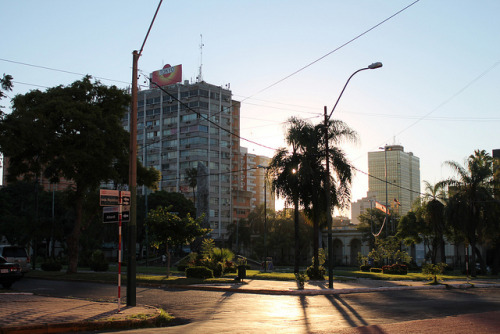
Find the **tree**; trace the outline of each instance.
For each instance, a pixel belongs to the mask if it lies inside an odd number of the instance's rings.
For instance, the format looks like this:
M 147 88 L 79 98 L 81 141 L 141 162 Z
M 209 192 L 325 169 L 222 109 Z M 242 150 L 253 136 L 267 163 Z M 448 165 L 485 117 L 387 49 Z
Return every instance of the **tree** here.
M 493 161 L 491 156 L 483 150 L 477 150 L 467 158 L 465 167 L 453 161 L 446 161 L 445 164 L 452 168 L 459 178 L 455 179 L 448 179 L 442 183 L 448 187 L 450 196 L 448 204 L 446 208 L 446 216 L 451 227 L 456 241 L 462 241 L 471 246 L 471 272 L 473 276 L 476 275 L 476 258 L 478 258 L 481 264 L 481 269 L 485 271 L 485 262 L 477 246 L 479 243 L 484 242 L 489 229 L 494 228 L 493 225 L 498 225 L 498 218 L 495 216 L 498 209 L 498 203 L 493 200 Z
M 191 187 L 192 188 L 193 196 L 193 203 L 196 203 L 196 198 L 195 189 L 197 185 L 197 181 L 198 173 L 197 168 L 189 168 L 185 170 L 186 174 L 185 180 L 188 182 L 190 188 Z
M 10 75 L 4 73 L 2 78 L 0 78 L 0 100 L 7 96 L 4 92 L 12 91 L 12 87 L 13 87 L 12 81 L 13 77 Z M 2 119 L 4 114 L 2 110 L 5 107 L 1 106 L 0 107 L 0 119 Z
M 171 212 L 173 207 L 158 207 L 148 213 L 146 223 L 152 236 L 153 243 L 157 248 L 161 245 L 165 245 L 168 259 L 167 272 L 167 277 L 169 277 L 170 271 L 170 260 L 171 258 L 169 249 L 173 247 L 191 243 L 196 238 L 205 236 L 210 230 L 201 227 L 202 216 L 194 220 L 189 214 L 186 217 L 182 218 Z
M 319 249 L 320 223 L 326 221 L 326 203 L 325 188 L 324 184 L 326 169 L 324 160 L 326 147 L 323 124 L 313 125 L 309 122 L 293 117 L 288 120 L 288 127 L 286 135 L 286 142 L 293 148 L 290 154 L 286 148 L 279 149 L 273 158 L 269 166 L 268 175 L 270 175 L 273 189 L 279 197 L 285 198 L 287 202 L 295 206 L 302 205 L 313 223 L 313 264 L 316 270 L 319 265 Z M 330 120 L 328 127 L 329 153 L 331 170 L 330 181 L 330 198 L 332 207 L 342 207 L 347 206 L 350 198 L 350 186 L 352 177 L 350 165 L 347 160 L 345 154 L 338 146 L 342 141 L 356 141 L 357 137 L 356 133 L 343 122 L 338 120 Z
M 58 86 L 44 91 L 34 90 L 24 95 L 17 95 L 13 100 L 13 112 L 0 121 L 0 149 L 10 161 L 8 172 L 9 182 L 21 177 L 27 180 L 37 180 L 41 175 L 55 183 L 63 178 L 72 183 L 72 201 L 74 205 L 75 219 L 71 233 L 66 237 L 69 259 L 68 273 L 77 272 L 79 241 L 84 217 L 83 206 L 85 198 L 90 194 L 98 192 L 101 182 L 112 181 L 116 184 L 126 184 L 128 179 L 128 160 L 129 134 L 120 123 L 130 101 L 129 94 L 115 86 L 107 87 L 98 82 L 92 82 L 90 75 L 67 86 Z M 158 180 L 158 173 L 153 170 L 145 170 L 139 163 L 138 168 L 138 183 L 148 181 L 152 187 Z

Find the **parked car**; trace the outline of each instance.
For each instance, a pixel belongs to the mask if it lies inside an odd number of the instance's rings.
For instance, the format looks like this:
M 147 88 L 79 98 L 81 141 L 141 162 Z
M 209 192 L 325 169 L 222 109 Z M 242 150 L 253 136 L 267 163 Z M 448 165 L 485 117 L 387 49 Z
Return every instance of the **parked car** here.
M 22 275 L 21 267 L 19 263 L 14 263 L 8 262 L 5 258 L 0 256 L 0 283 L 3 287 L 7 289 L 11 287 L 14 282 L 22 278 L 23 274 Z
M 24 247 L 20 246 L 4 245 L 0 245 L 0 256 L 4 257 L 8 262 L 14 263 L 18 263 L 21 267 L 22 273 L 27 273 L 30 269 L 30 259 Z

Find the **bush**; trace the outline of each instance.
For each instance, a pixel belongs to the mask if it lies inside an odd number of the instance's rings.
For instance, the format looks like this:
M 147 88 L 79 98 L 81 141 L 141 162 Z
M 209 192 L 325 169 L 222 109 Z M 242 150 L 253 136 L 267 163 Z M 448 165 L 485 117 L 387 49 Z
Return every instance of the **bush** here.
M 188 267 L 185 272 L 186 272 L 186 277 L 189 278 L 202 278 L 200 279 L 213 278 L 214 276 L 213 271 L 210 269 L 206 267 L 202 266 L 197 266 L 193 267 Z
M 90 269 L 97 272 L 106 271 L 110 268 L 109 267 L 107 260 L 105 258 L 104 253 L 100 250 L 95 250 L 92 254 L 89 263 Z
M 46 259 L 41 265 L 41 269 L 44 271 L 59 271 L 62 269 L 62 265 L 59 261 L 52 259 Z
M 370 272 L 371 266 L 369 265 L 361 265 L 360 267 L 360 271 L 365 272 Z
M 311 280 L 324 280 L 324 277 L 326 273 L 326 269 L 322 266 L 319 266 L 317 270 L 316 271 L 313 265 L 310 265 L 306 270 L 306 274 L 309 278 Z
M 177 266 L 177 270 L 183 272 L 188 268 L 188 265 L 184 264 L 180 264 L 178 265 Z
M 384 274 L 403 275 L 407 275 L 408 271 L 407 266 L 402 264 L 395 264 L 391 265 L 387 265 L 382 267 L 382 271 Z
M 370 272 L 377 273 L 379 273 L 383 272 L 382 268 L 370 268 Z

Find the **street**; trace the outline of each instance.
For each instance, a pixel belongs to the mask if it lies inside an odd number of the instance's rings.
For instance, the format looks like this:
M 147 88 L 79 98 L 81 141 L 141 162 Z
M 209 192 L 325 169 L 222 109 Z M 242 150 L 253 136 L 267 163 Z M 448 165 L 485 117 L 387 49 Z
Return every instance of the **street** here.
M 397 291 L 373 293 L 360 293 L 341 295 L 311 296 L 288 296 L 185 290 L 168 290 L 159 288 L 137 287 L 137 303 L 158 306 L 176 317 L 176 326 L 158 330 L 170 333 L 216 333 L 233 332 L 310 333 L 333 332 L 361 326 L 391 324 L 414 320 L 441 318 L 463 314 L 497 311 L 500 305 L 500 289 L 489 289 Z M 104 284 L 27 279 L 23 279 L 14 286 L 13 290 L 26 291 L 52 296 L 84 298 L 109 301 L 116 300 L 116 286 Z

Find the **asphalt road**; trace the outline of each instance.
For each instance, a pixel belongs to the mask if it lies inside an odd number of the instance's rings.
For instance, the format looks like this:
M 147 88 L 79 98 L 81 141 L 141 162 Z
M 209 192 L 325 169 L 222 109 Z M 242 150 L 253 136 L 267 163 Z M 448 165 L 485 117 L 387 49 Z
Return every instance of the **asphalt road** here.
M 423 319 L 437 319 L 456 315 L 496 311 L 500 310 L 500 289 L 435 290 L 395 291 L 386 292 L 320 296 L 285 296 L 187 290 L 173 290 L 137 287 L 137 303 L 151 305 L 162 308 L 177 318 L 176 326 L 165 329 L 159 329 L 159 332 L 176 333 L 324 333 L 363 326 L 390 324 Z M 27 279 L 23 279 L 14 285 L 13 290 L 26 291 L 53 296 L 87 298 L 97 300 L 116 301 L 117 289 L 114 285 L 79 282 L 68 282 Z

